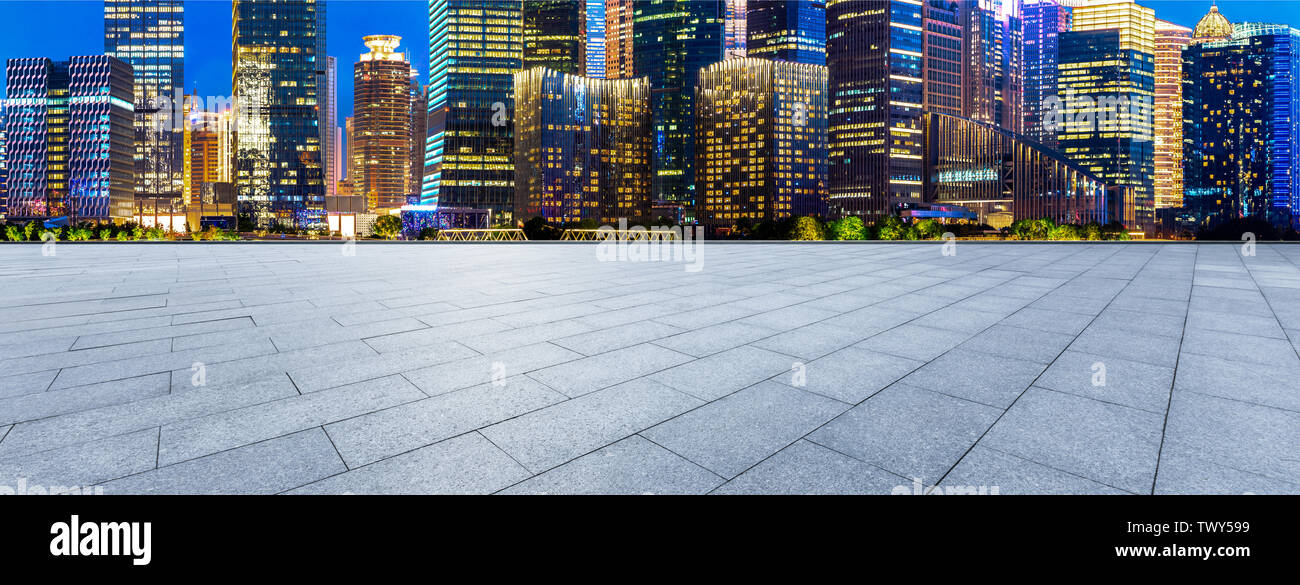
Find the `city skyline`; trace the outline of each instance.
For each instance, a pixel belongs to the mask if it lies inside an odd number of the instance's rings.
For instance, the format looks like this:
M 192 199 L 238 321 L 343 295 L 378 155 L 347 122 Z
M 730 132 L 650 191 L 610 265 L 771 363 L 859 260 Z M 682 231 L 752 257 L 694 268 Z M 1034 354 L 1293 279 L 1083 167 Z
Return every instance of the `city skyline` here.
M 0 22 L 34 21 L 49 22 L 56 19 L 64 23 L 69 34 L 51 37 L 43 27 L 15 27 L 0 39 L 0 56 L 6 59 L 47 55 L 86 55 L 103 53 L 103 7 L 100 1 L 12 0 L 0 2 Z M 427 30 L 427 0 L 329 0 L 330 14 L 327 54 L 350 64 L 363 37 L 371 35 L 396 35 L 408 39 L 404 44 L 411 63 L 427 83 L 428 75 Z M 186 45 L 185 94 L 197 89 L 200 96 L 229 94 L 231 67 L 229 56 L 231 13 L 229 0 L 192 0 L 186 3 L 185 41 Z M 1300 28 L 1300 6 L 1272 0 L 1219 0 L 1220 9 L 1232 22 L 1271 22 Z M 1211 0 L 1149 0 L 1140 4 L 1155 9 L 1157 18 L 1190 28 L 1209 10 Z M 338 126 L 342 126 L 345 118 L 353 115 L 351 99 L 339 98 Z M 340 75 L 338 96 L 351 96 L 353 91 L 351 75 Z M 6 81 L 0 78 L 0 94 Z

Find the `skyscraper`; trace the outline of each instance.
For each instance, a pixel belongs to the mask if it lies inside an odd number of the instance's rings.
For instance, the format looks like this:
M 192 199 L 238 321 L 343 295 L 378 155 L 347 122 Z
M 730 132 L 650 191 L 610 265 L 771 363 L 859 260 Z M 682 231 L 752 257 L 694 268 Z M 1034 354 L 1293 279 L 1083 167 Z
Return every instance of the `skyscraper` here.
M 912 0 L 827 0 L 827 61 L 829 69 L 829 147 L 828 200 L 832 217 L 846 214 L 878 216 L 891 212 L 895 203 L 916 203 L 922 199 L 923 147 L 922 134 L 923 72 L 922 3 Z
M 1185 206 L 1202 228 L 1211 228 L 1236 218 L 1253 218 L 1268 221 L 1280 227 L 1298 227 L 1300 214 L 1300 128 L 1295 121 L 1300 120 L 1300 31 L 1283 25 L 1239 24 L 1229 40 L 1200 41 L 1185 50 L 1183 60 L 1184 92 L 1184 156 Z
M 826 95 L 826 66 L 749 57 L 729 59 L 702 69 L 696 91 L 696 149 L 697 214 L 701 223 L 711 230 L 728 229 L 744 219 L 754 223 L 796 216 L 826 216 Z
M 1022 130 L 1024 135 L 1052 149 L 1056 149 L 1055 130 L 1043 127 L 1043 110 L 1048 98 L 1057 95 L 1057 71 L 1060 53 L 1059 35 L 1072 29 L 1072 9 L 1061 0 L 1026 0 L 1023 6 L 1024 38 L 1024 120 Z
M 323 98 L 320 103 L 320 122 L 322 151 L 325 185 L 325 193 L 329 196 L 335 195 L 337 190 L 337 178 L 334 171 L 339 155 L 339 146 L 335 140 L 338 107 L 337 100 L 337 59 L 331 56 L 326 58 L 326 65 L 322 92 Z
M 514 197 L 514 169 L 512 157 L 513 74 L 523 67 L 523 21 L 521 0 L 429 0 L 430 52 L 430 77 L 428 134 L 421 199 L 423 204 L 448 207 L 489 208 L 501 216 L 510 211 Z
M 586 4 L 586 76 L 593 78 L 602 79 L 606 77 L 606 67 L 607 21 L 605 0 L 583 0 Z
M 585 0 L 523 0 L 524 68 L 545 67 L 559 72 L 584 75 L 587 63 L 586 50 L 587 5 Z
M 402 37 L 387 35 L 366 36 L 363 41 L 370 52 L 361 55 L 354 68 L 354 139 L 352 165 L 355 170 L 353 184 L 354 192 L 364 196 L 371 211 L 398 209 L 406 204 L 410 186 L 411 106 L 411 68 L 403 53 L 397 51 Z
M 726 6 L 722 0 L 643 0 L 635 3 L 634 30 L 634 70 L 638 76 L 649 76 L 654 114 L 654 192 L 657 201 L 690 209 L 694 198 L 694 102 L 695 87 L 700 69 L 723 59 L 724 54 Z
M 281 223 L 303 228 L 317 228 L 325 226 L 323 149 L 318 108 L 320 71 L 324 71 L 323 54 L 325 16 L 318 0 L 234 0 L 233 5 L 233 92 L 237 105 L 236 181 L 238 201 L 260 226 Z
M 963 74 L 965 93 L 963 110 L 965 117 L 990 123 L 1015 132 L 1020 132 L 1022 120 L 1023 70 L 1023 31 L 1018 10 L 1019 0 L 971 0 L 964 5 L 963 15 L 966 21 L 963 32 L 966 62 Z
M 7 218 L 20 220 L 68 217 L 71 222 L 85 221 L 120 222 L 132 219 L 134 203 L 135 141 L 133 74 L 130 65 L 111 56 L 73 56 L 67 61 L 55 62 L 47 58 L 21 58 L 7 60 L 5 123 L 9 165 Z
M 634 221 L 649 219 L 651 198 L 651 138 L 650 87 L 646 78 L 611 80 L 587 78 L 543 68 L 532 68 L 515 74 L 516 101 L 515 158 L 519 174 L 516 184 L 515 218 L 521 222 L 539 216 L 554 224 L 590 220 L 612 225 L 622 218 Z
M 748 3 L 746 31 L 747 36 L 746 51 L 747 56 L 821 65 L 826 64 L 826 17 L 825 0 L 761 0 Z
M 725 9 L 725 33 L 724 50 L 725 58 L 742 57 L 747 56 L 747 17 L 749 0 L 724 0 L 726 4 Z M 765 0 L 756 0 L 761 3 Z
M 611 79 L 630 78 L 634 76 L 633 47 L 633 34 L 634 0 L 605 0 L 605 42 L 605 77 Z
M 1183 51 L 1191 41 L 1192 29 L 1158 20 L 1156 24 L 1156 39 L 1154 101 L 1154 137 L 1155 177 L 1154 206 L 1156 210 L 1182 207 L 1183 193 L 1183 94 L 1182 73 Z
M 421 83 L 419 73 L 412 68 L 412 76 L 410 82 L 410 107 L 411 127 L 410 136 L 408 141 L 410 157 L 407 192 L 408 202 L 419 202 L 423 176 L 424 147 L 428 126 L 428 88 Z
M 184 188 L 187 204 L 199 201 L 204 183 L 231 183 L 233 179 L 232 167 L 233 159 L 233 110 L 211 111 L 203 109 L 197 95 L 192 95 L 185 98 L 184 159 Z
M 130 65 L 134 72 L 136 168 L 135 179 L 136 213 L 143 216 L 179 213 L 183 204 L 183 131 L 181 127 L 184 85 L 184 2 L 180 0 L 104 0 L 104 53 Z
M 924 75 L 924 109 L 928 112 L 936 112 L 957 116 L 964 115 L 964 97 L 966 89 L 963 79 L 965 56 L 964 44 L 967 8 L 965 4 L 951 0 L 927 0 L 923 14 L 925 25 L 923 33 Z
M 1057 133 L 1058 148 L 1068 158 L 1110 185 L 1131 188 L 1131 201 L 1124 202 L 1123 223 L 1131 230 L 1151 230 L 1154 226 L 1154 117 L 1155 19 L 1153 10 L 1133 3 L 1116 1 L 1090 4 L 1074 8 L 1074 30 L 1060 35 L 1060 55 L 1058 69 L 1058 91 L 1061 106 L 1053 115 L 1061 128 Z

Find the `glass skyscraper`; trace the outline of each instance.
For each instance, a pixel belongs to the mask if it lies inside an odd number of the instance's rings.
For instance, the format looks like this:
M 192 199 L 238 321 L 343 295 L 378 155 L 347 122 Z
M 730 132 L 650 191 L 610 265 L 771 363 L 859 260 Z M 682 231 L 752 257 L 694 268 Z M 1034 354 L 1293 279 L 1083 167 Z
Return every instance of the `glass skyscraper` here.
M 1110 185 L 1128 187 L 1132 197 L 1123 203 L 1122 221 L 1129 230 L 1149 231 L 1154 228 L 1154 102 L 1155 68 L 1155 19 L 1153 10 L 1128 2 L 1105 2 L 1074 8 L 1074 30 L 1060 35 L 1060 54 L 1058 68 L 1058 92 L 1061 106 L 1053 116 L 1059 127 L 1056 136 L 1059 150 L 1069 159 Z
M 412 100 L 411 67 L 398 48 L 402 37 L 387 35 L 364 36 L 364 42 L 369 52 L 362 54 L 354 67 L 354 122 L 352 159 L 354 193 L 365 197 L 368 209 L 373 212 L 400 208 L 408 202 L 411 158 L 410 154 L 412 125 L 411 106 Z
M 1154 100 L 1155 181 L 1154 200 L 1155 210 L 1182 207 L 1183 191 L 1183 99 L 1182 66 L 1183 50 L 1190 44 L 1192 29 L 1164 21 L 1156 21 L 1156 46 Z
M 522 0 L 430 0 L 428 5 L 430 65 L 428 136 L 425 151 L 425 169 L 421 200 L 424 205 L 465 208 L 490 209 L 499 216 L 510 213 L 514 198 L 514 166 L 512 158 L 513 74 L 523 68 L 524 48 Z
M 1297 227 L 1300 207 L 1300 95 L 1300 31 L 1281 25 L 1239 24 L 1229 40 L 1198 43 L 1184 51 L 1184 156 L 1185 206 L 1202 228 L 1211 228 L 1226 221 L 1241 218 L 1254 218 L 1268 221 L 1280 227 Z
M 763 0 L 752 2 L 748 5 L 746 54 L 749 56 L 803 63 L 826 65 L 826 13 L 825 0 Z
M 586 49 L 587 0 L 523 0 L 524 50 L 524 68 L 544 67 L 564 73 L 584 75 L 587 63 Z
M 1072 29 L 1072 9 L 1061 0 L 1026 0 L 1023 6 L 1024 48 L 1024 88 L 1023 105 L 1024 117 L 1022 127 L 1023 134 L 1051 148 L 1056 148 L 1054 131 L 1043 127 L 1043 108 L 1049 97 L 1057 95 L 1057 71 L 1060 51 L 1059 35 Z
M 726 5 L 723 0 L 643 0 L 634 3 L 634 70 L 637 76 L 649 76 L 654 116 L 654 193 L 657 201 L 690 210 L 694 203 L 694 93 L 699 72 L 702 68 L 722 60 L 724 56 Z
M 55 62 L 47 58 L 21 58 L 7 60 L 7 94 L 4 124 L 9 165 L 7 218 L 20 220 L 68 217 L 73 224 L 80 221 L 123 222 L 133 217 L 134 171 L 134 84 L 131 66 L 111 56 L 75 56 L 66 61 Z
M 280 223 L 302 228 L 316 228 L 325 226 L 325 193 L 323 144 L 321 138 L 318 82 L 324 78 L 325 16 L 322 3 L 315 0 L 234 0 L 233 5 L 233 95 L 237 105 L 236 181 L 241 209 L 251 214 L 260 227 Z
M 848 215 L 879 216 L 891 212 L 896 204 L 918 203 L 922 198 L 923 146 L 921 117 L 924 97 L 923 62 L 923 4 L 918 0 L 827 0 L 827 61 L 829 68 L 829 203 L 831 216 Z
M 184 2 L 180 0 L 104 0 L 104 52 L 132 66 L 134 73 L 136 148 L 135 196 L 137 214 L 148 216 L 177 213 L 184 204 L 183 151 L 183 128 L 174 122 L 183 119 L 184 69 Z

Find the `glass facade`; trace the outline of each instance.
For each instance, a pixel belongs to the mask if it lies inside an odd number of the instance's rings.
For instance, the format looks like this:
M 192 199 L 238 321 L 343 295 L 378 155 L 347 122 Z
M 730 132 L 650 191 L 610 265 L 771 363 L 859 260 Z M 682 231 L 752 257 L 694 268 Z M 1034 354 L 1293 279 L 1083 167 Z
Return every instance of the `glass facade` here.
M 587 62 L 586 50 L 587 46 L 586 29 L 588 23 L 586 0 L 523 0 L 524 47 L 524 68 L 543 67 L 565 73 L 585 75 Z
M 409 193 L 411 134 L 411 67 L 399 49 L 401 37 L 382 35 L 366 36 L 363 41 L 370 52 L 361 55 L 354 67 L 353 154 L 353 192 L 365 198 L 368 210 L 374 213 L 399 208 L 406 204 Z
M 747 37 L 746 52 L 747 56 L 821 65 L 826 65 L 826 15 L 825 0 L 768 0 L 749 3 L 746 30 Z
M 710 231 L 730 228 L 742 219 L 757 223 L 794 216 L 826 216 L 827 160 L 827 71 L 826 66 L 747 57 L 730 59 L 702 69 L 696 91 L 696 148 L 697 211 L 700 222 Z
M 1059 35 L 1072 29 L 1072 10 L 1060 0 L 1027 0 L 1023 6 L 1024 40 L 1024 84 L 1023 105 L 1024 117 L 1022 127 L 1023 134 L 1053 149 L 1057 148 L 1054 131 L 1043 126 L 1043 111 L 1049 98 L 1057 95 L 1057 72 L 1059 56 Z
M 1074 30 L 1060 35 L 1060 58 L 1058 66 L 1058 93 L 1061 97 L 1055 110 L 1046 114 L 1058 128 L 1056 136 L 1059 150 L 1069 159 L 1110 185 L 1130 188 L 1133 193 L 1120 217 L 1128 229 L 1145 231 L 1154 229 L 1154 164 L 1155 19 L 1153 10 L 1130 3 L 1105 3 L 1081 6 L 1074 9 Z
M 605 77 L 611 79 L 634 78 L 633 45 L 633 36 L 634 0 L 605 0 Z
M 184 2 L 180 0 L 104 0 L 104 54 L 117 58 L 132 66 L 134 73 L 136 147 L 135 162 L 135 188 L 137 213 L 142 215 L 169 214 L 179 211 L 184 203 L 183 155 L 183 129 L 173 122 L 182 118 L 184 86 Z
M 512 156 L 513 74 L 522 69 L 524 52 L 522 2 L 518 0 L 429 0 L 430 59 L 428 137 L 426 141 L 423 184 L 421 199 L 423 205 L 468 208 L 489 208 L 499 216 L 509 215 L 514 199 L 514 169 Z
M 1156 39 L 1154 102 L 1154 170 L 1155 174 L 1154 205 L 1156 210 L 1182 207 L 1183 195 L 1183 114 L 1182 53 L 1191 41 L 1192 29 L 1163 21 L 1157 21 Z
M 649 219 L 651 198 L 651 133 L 650 86 L 647 78 L 612 80 L 588 78 L 543 68 L 534 68 L 515 74 L 516 102 L 515 163 L 520 177 L 516 180 L 515 219 L 522 222 L 538 216 L 556 224 L 592 219 L 608 226 L 623 218 L 633 221 Z
M 237 196 L 242 210 L 251 214 L 258 225 L 264 227 L 277 223 L 303 228 L 322 228 L 326 225 L 323 146 L 321 138 L 318 82 L 323 79 L 324 66 L 325 18 L 322 3 L 315 0 L 234 0 L 233 5 L 233 91 L 237 106 L 236 176 Z
M 1023 33 L 1017 0 L 973 0 L 967 3 L 964 12 L 966 22 L 963 32 L 965 47 L 966 66 L 963 72 L 965 91 L 963 111 L 966 117 L 987 122 L 1015 132 L 1021 131 L 1023 118 L 1021 102 L 1023 91 Z
M 1202 228 L 1210 228 L 1236 218 L 1258 218 L 1282 227 L 1296 227 L 1300 200 L 1300 165 L 1298 161 L 1300 104 L 1300 32 L 1282 25 L 1239 25 L 1231 40 L 1196 44 L 1184 51 L 1184 156 L 1185 206 Z
M 215 112 L 196 108 L 195 104 L 200 104 L 198 96 L 187 96 L 185 103 L 186 126 L 184 132 L 184 184 L 188 204 L 194 204 L 200 201 L 204 183 L 232 183 L 233 141 L 233 111 L 227 110 Z
M 829 202 L 831 216 L 848 215 L 877 216 L 892 212 L 895 205 L 915 204 L 922 199 L 923 149 L 921 117 L 924 97 L 923 4 L 916 0 L 827 0 L 827 61 L 829 68 Z
M 1094 222 L 1104 225 L 1117 220 L 1123 201 L 1117 202 L 1112 198 L 1123 197 L 1125 190 L 1111 189 L 1101 180 L 1058 154 L 1027 138 L 987 123 L 935 113 L 925 115 L 926 157 L 926 200 L 932 203 L 963 206 L 975 212 L 981 222 L 1000 229 L 1016 220 L 1049 218 L 1059 223 L 1081 224 Z
M 924 110 L 956 115 L 963 114 L 965 87 L 963 82 L 965 25 L 965 5 L 951 0 L 928 0 L 924 8 L 925 27 L 923 39 L 924 45 Z
M 20 220 L 67 217 L 72 221 L 124 221 L 132 218 L 134 203 L 135 163 L 134 79 L 131 66 L 110 56 L 77 56 L 61 63 L 45 58 L 10 59 L 7 63 L 7 93 L 5 120 L 9 172 L 7 218 Z
M 747 55 L 747 15 L 749 8 L 749 4 L 761 4 L 767 0 L 725 0 L 724 58 L 743 57 Z

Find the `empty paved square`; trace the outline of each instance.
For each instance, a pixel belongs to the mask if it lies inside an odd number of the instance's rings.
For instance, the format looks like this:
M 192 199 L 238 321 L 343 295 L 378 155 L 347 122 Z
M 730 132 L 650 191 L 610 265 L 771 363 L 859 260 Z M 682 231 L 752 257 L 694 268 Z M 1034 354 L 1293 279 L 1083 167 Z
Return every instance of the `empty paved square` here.
M 1240 245 L 1176 243 L 1025 244 L 958 242 L 953 255 L 936 243 L 707 243 L 700 263 L 601 261 L 594 244 L 450 244 L 316 243 L 96 244 L 0 245 L 0 493 L 414 493 L 525 494 L 984 493 L 1300 493 L 1300 246 L 1260 244 L 1247 256 Z

